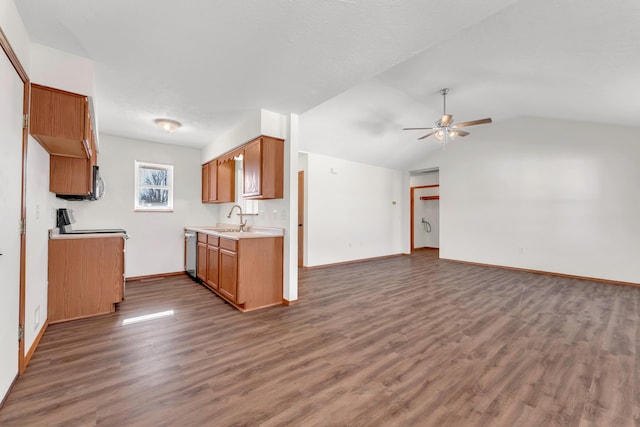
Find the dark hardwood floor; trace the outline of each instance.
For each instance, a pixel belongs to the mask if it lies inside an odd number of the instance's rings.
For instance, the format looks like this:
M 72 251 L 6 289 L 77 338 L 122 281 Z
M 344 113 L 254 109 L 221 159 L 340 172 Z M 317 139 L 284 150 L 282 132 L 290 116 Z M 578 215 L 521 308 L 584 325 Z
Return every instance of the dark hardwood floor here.
M 303 271 L 300 275 L 300 303 L 290 307 L 281 306 L 242 314 L 186 276 L 129 284 L 126 299 L 115 314 L 50 326 L 24 375 L 18 380 L 0 415 L 1 426 L 232 426 L 285 426 L 629 426 L 640 425 L 640 289 L 438 260 L 436 251 L 421 251 L 409 256 Z M 123 326 L 123 318 L 174 309 L 171 317 Z

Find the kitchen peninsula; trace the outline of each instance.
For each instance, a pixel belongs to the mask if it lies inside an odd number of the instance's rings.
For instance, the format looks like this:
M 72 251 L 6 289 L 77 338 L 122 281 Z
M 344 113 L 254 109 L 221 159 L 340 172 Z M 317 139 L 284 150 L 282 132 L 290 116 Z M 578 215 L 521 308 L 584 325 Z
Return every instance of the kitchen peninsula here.
M 215 227 L 185 227 L 185 232 L 197 233 L 196 270 L 198 280 L 215 293 L 239 310 L 244 312 L 275 305 L 282 304 L 283 270 L 283 240 L 284 230 L 276 228 L 262 227 L 250 227 L 246 232 L 223 224 L 219 224 Z M 185 248 L 185 253 L 189 253 L 189 248 Z

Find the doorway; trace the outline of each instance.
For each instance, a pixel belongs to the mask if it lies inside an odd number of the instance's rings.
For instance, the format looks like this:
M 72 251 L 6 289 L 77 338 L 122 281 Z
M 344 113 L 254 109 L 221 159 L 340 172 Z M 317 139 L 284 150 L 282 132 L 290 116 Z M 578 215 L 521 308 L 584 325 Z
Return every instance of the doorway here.
M 412 174 L 410 178 L 411 192 L 411 250 L 422 249 L 439 249 L 440 245 L 440 200 L 439 171 L 437 170 L 423 171 Z

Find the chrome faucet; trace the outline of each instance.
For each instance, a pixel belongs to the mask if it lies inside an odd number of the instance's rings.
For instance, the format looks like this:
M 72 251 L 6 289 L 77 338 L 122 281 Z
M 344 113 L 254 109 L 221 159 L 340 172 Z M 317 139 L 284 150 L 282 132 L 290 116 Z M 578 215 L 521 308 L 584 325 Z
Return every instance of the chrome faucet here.
M 244 219 L 242 208 L 240 205 L 234 204 L 236 205 L 233 205 L 228 215 L 227 214 L 227 218 L 231 218 L 232 213 L 235 208 L 237 207 L 239 211 L 240 221 L 240 232 L 245 232 L 244 227 L 246 226 L 247 220 Z

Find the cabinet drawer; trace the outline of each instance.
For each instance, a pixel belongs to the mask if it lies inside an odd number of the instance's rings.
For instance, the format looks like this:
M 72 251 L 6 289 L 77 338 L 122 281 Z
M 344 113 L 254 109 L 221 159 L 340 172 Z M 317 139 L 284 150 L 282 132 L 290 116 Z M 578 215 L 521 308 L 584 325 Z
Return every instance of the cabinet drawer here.
M 207 241 L 207 235 L 203 233 L 197 233 L 197 236 L 198 242 L 205 243 L 206 245 Z
M 221 238 L 220 241 L 220 248 L 235 252 L 237 252 L 237 245 L 238 241 L 229 239 Z
M 219 245 L 219 237 L 211 235 L 208 235 L 207 237 L 207 241 L 208 245 L 218 247 Z

